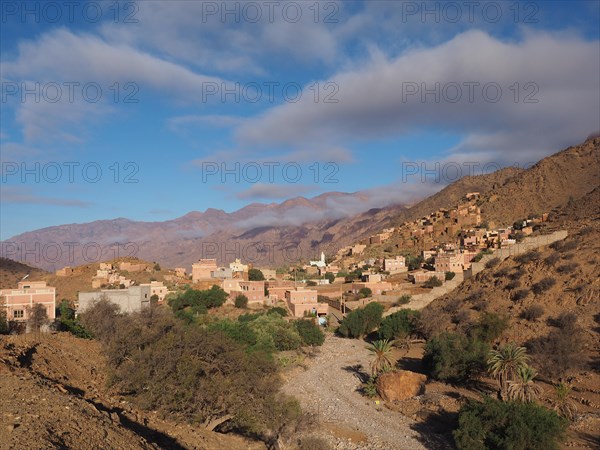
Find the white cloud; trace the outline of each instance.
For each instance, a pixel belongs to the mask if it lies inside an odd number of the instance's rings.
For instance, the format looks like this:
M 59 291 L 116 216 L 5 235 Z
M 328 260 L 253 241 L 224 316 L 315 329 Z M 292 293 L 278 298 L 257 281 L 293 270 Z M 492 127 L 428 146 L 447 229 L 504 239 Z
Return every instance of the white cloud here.
M 538 157 L 563 146 L 581 141 L 595 128 L 600 120 L 600 75 L 598 71 L 600 56 L 598 40 L 591 43 L 570 35 L 554 36 L 541 33 L 526 34 L 522 42 L 504 42 L 479 31 L 469 31 L 437 47 L 412 50 L 395 59 L 388 59 L 379 55 L 361 68 L 339 73 L 329 80 L 339 86 L 338 103 L 316 103 L 308 99 L 275 107 L 259 117 L 244 122 L 235 132 L 241 146 L 268 147 L 336 143 L 385 137 L 396 137 L 421 129 L 435 129 L 465 134 L 463 141 L 452 150 L 456 153 L 469 153 L 483 151 L 495 158 L 517 159 Z M 431 90 L 439 83 L 439 101 L 434 96 L 408 95 L 410 88 L 422 89 L 422 83 Z M 487 92 L 482 90 L 487 83 L 495 83 L 503 90 L 498 102 L 493 102 L 495 85 L 487 85 Z M 475 82 L 473 101 L 469 101 L 469 82 Z M 455 86 L 459 86 L 463 92 L 458 102 L 451 102 L 458 92 Z M 515 83 L 519 83 L 519 99 L 515 101 Z M 538 103 L 524 103 L 527 94 L 530 100 L 538 99 Z

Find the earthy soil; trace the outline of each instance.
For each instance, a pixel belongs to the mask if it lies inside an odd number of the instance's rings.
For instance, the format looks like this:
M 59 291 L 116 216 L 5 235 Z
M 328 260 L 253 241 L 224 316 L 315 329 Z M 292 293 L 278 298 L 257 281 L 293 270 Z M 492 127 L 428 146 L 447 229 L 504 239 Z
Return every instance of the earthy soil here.
M 105 363 L 97 342 L 79 339 L 65 333 L 48 335 L 28 335 L 0 337 L 0 449 L 117 449 L 121 450 L 148 449 L 265 449 L 264 445 L 232 435 L 222 435 L 184 424 L 178 424 L 160 418 L 152 412 L 142 412 L 129 403 L 126 399 L 112 393 L 106 388 Z

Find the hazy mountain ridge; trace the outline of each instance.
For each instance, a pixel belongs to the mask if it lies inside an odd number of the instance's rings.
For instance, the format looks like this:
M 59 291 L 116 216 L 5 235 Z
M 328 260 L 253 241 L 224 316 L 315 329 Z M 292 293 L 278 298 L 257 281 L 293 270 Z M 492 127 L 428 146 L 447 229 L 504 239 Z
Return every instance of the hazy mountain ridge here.
M 478 191 L 483 195 L 480 204 L 484 219 L 494 221 L 496 225 L 509 224 L 530 214 L 546 212 L 583 197 L 599 185 L 600 138 L 592 138 L 578 146 L 570 147 L 542 160 L 527 170 L 509 167 L 487 175 L 464 177 L 425 199 L 408 208 L 400 204 L 379 208 L 369 208 L 367 193 L 361 192 L 350 194 L 336 192 L 326 193 L 310 199 L 298 197 L 279 203 L 254 203 L 231 213 L 211 208 L 203 212 L 194 211 L 175 219 L 162 222 L 140 222 L 121 218 L 88 223 L 56 226 L 21 234 L 5 242 L 24 243 L 28 250 L 36 244 L 75 242 L 81 245 L 97 242 L 103 247 L 118 243 L 123 252 L 115 256 L 113 246 L 101 257 L 108 260 L 118 256 L 137 256 L 145 260 L 156 261 L 168 267 L 188 266 L 201 257 L 214 257 L 224 264 L 237 257 L 258 265 L 271 266 L 296 263 L 317 256 L 322 251 L 330 255 L 341 247 L 354 243 L 387 227 L 399 225 L 405 221 L 417 219 L 440 208 L 452 208 L 468 192 Z M 74 260 L 68 260 L 66 248 L 62 259 L 34 261 L 21 258 L 18 251 L 3 244 L 4 256 L 49 270 L 55 270 L 66 265 L 79 265 L 87 262 L 80 252 L 75 252 Z M 344 210 L 344 201 L 353 206 L 363 204 L 365 211 L 357 214 Z M 136 243 L 126 251 L 122 246 L 126 243 Z M 7 248 L 14 251 L 8 255 Z

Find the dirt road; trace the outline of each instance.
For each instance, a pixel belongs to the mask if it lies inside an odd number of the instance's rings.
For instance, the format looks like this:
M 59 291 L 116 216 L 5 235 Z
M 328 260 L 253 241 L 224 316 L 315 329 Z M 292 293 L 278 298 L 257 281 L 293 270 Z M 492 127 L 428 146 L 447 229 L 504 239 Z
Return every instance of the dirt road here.
M 308 369 L 293 375 L 286 383 L 284 390 L 299 399 L 304 410 L 317 414 L 324 429 L 342 429 L 347 431 L 346 435 L 366 436 L 366 442 L 356 438 L 342 448 L 371 449 L 396 449 L 409 450 L 426 448 L 421 441 L 423 437 L 417 432 L 411 429 L 412 420 L 398 413 L 389 410 L 383 406 L 357 392 L 361 384 L 360 378 L 367 375 L 371 358 L 363 341 L 328 336 L 317 357 L 308 361 Z

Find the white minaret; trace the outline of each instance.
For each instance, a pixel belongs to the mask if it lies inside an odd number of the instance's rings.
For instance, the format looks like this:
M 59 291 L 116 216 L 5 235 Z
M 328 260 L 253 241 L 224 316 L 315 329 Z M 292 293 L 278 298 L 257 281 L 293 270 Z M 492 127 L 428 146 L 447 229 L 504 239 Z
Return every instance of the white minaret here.
M 324 265 L 325 261 L 325 256 L 323 251 L 321 254 L 321 261 Z

